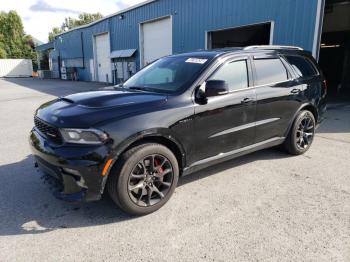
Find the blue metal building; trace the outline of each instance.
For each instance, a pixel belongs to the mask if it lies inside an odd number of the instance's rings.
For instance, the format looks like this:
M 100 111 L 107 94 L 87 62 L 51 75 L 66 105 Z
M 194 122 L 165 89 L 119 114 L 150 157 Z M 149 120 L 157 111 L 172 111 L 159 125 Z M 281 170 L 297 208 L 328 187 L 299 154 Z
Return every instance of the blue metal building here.
M 91 24 L 74 29 L 57 36 L 53 44 L 54 50 L 51 56 L 59 65 L 60 75 L 64 78 L 69 76 L 80 80 L 87 81 L 116 82 L 122 81 L 146 64 L 161 56 L 191 51 L 201 49 L 259 44 L 296 45 L 312 52 L 314 56 L 318 57 L 323 16 L 324 0 L 150 0 L 136 6 L 111 15 Z

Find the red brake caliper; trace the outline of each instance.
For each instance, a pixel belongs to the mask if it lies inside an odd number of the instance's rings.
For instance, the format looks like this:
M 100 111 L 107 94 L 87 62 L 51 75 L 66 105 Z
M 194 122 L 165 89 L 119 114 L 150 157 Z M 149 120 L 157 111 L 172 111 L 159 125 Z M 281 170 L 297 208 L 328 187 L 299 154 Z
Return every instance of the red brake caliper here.
M 155 166 L 158 168 L 156 168 L 159 174 L 163 173 L 163 169 L 162 166 L 159 165 L 161 164 L 160 161 L 157 159 L 153 160 L 155 161 Z

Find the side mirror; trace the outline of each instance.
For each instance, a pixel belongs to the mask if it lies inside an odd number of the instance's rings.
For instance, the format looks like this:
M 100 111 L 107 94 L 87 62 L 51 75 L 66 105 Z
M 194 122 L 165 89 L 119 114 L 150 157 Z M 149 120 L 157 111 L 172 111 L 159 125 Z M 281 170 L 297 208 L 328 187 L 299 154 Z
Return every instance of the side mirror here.
M 227 85 L 226 81 L 220 80 L 210 80 L 206 82 L 205 91 L 205 96 L 207 97 L 211 97 L 224 95 L 229 93 L 228 85 Z

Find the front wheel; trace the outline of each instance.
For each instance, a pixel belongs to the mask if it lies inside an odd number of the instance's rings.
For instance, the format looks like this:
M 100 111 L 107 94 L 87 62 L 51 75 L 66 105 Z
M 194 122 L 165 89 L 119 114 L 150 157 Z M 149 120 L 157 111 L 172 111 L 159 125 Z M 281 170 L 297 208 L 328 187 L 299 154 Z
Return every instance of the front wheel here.
M 124 153 L 117 165 L 111 172 L 107 185 L 109 194 L 116 204 L 123 210 L 133 215 L 145 215 L 153 212 L 159 209 L 169 200 L 175 189 L 179 178 L 179 169 L 177 160 L 173 153 L 165 146 L 158 144 L 144 144 L 133 148 Z
M 284 144 L 284 147 L 288 153 L 295 155 L 299 155 L 303 154 L 308 151 L 312 144 L 314 138 L 315 132 L 316 121 L 314 116 L 311 112 L 307 110 L 302 110 L 297 116 L 290 131 L 286 140 Z

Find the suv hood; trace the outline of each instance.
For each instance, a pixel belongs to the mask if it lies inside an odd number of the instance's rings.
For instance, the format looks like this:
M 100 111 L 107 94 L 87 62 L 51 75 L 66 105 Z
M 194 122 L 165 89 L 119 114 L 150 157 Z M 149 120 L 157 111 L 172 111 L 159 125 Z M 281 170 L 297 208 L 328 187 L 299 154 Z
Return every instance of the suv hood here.
M 40 118 L 48 123 L 58 127 L 81 128 L 90 128 L 98 123 L 138 112 L 147 112 L 152 108 L 159 106 L 167 101 L 167 96 L 160 94 L 132 91 L 121 90 L 119 91 L 98 91 L 73 94 L 44 104 L 37 110 L 36 115 Z

